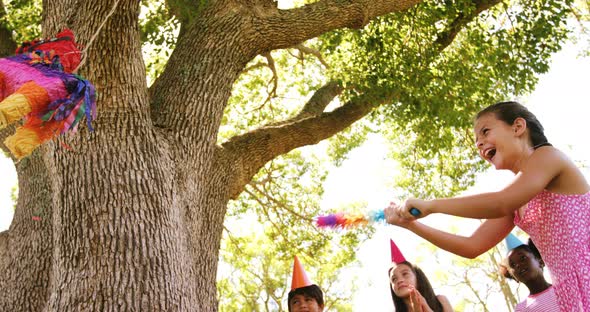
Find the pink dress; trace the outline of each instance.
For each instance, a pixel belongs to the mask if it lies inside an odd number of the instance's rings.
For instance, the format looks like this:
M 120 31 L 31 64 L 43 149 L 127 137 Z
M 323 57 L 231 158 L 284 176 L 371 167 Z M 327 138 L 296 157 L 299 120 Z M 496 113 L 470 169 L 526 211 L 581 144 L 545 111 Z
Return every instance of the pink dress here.
M 534 295 L 530 295 L 524 300 L 516 305 L 514 312 L 541 312 L 558 311 L 557 300 L 555 294 L 554 287 L 550 286 L 549 288 L 542 292 Z
M 566 195 L 553 193 L 545 190 L 538 194 L 530 201 L 525 209 L 522 217 L 515 213 L 514 223 L 523 230 L 527 232 L 539 250 L 544 261 L 551 275 L 556 297 L 561 311 L 590 311 L 590 192 L 583 195 Z

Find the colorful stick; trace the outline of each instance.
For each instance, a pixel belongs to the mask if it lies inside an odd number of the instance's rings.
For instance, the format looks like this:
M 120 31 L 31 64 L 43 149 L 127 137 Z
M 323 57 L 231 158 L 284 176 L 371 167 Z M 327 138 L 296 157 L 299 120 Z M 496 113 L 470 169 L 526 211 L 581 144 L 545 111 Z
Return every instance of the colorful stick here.
M 334 228 L 347 228 L 366 225 L 370 223 L 380 222 L 385 220 L 384 211 L 382 210 L 378 210 L 376 211 L 372 211 L 366 214 L 354 213 L 353 214 L 341 212 L 322 216 L 318 216 L 315 221 L 317 226 L 320 227 L 325 228 L 329 227 Z
M 380 222 L 385 221 L 384 210 L 378 210 L 374 211 L 371 211 L 366 214 L 356 213 L 345 213 L 341 212 L 337 213 L 320 216 L 315 218 L 315 222 L 318 227 L 325 228 L 329 227 L 332 228 L 347 228 L 366 225 L 370 223 Z M 418 216 L 422 213 L 416 208 L 411 208 L 410 213 L 415 216 Z

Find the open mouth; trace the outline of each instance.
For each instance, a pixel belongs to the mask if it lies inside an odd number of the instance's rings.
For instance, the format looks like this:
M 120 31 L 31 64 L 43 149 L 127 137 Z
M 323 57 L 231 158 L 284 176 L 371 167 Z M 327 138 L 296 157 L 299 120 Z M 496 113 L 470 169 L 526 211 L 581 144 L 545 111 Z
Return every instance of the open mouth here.
M 492 149 L 494 148 L 490 149 L 489 149 L 484 152 L 484 156 L 486 159 L 491 161 L 493 157 L 494 157 L 496 153 L 496 149 Z

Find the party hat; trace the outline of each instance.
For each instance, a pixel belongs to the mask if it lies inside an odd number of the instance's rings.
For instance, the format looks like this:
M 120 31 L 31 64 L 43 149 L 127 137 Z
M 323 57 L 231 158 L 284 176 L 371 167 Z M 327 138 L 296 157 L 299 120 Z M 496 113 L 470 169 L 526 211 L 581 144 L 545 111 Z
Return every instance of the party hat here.
M 509 233 L 507 237 L 505 239 L 506 246 L 508 251 L 525 244 L 517 238 L 514 234 L 510 233 Z
M 304 269 L 297 256 L 295 256 L 294 259 L 293 271 L 292 280 L 291 290 L 312 285 L 311 281 L 308 277 Z
M 395 243 L 390 239 L 391 258 L 392 262 L 398 264 L 406 261 L 405 257 L 403 255 Z

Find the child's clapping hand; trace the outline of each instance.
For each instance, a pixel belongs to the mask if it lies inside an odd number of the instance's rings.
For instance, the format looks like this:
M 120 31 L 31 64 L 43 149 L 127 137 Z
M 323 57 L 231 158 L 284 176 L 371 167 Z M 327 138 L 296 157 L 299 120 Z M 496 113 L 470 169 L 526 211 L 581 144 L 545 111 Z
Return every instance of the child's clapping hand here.
M 409 311 L 412 312 L 433 312 L 433 311 L 428 305 L 425 299 L 416 288 L 412 287 L 410 289 L 410 307 Z

